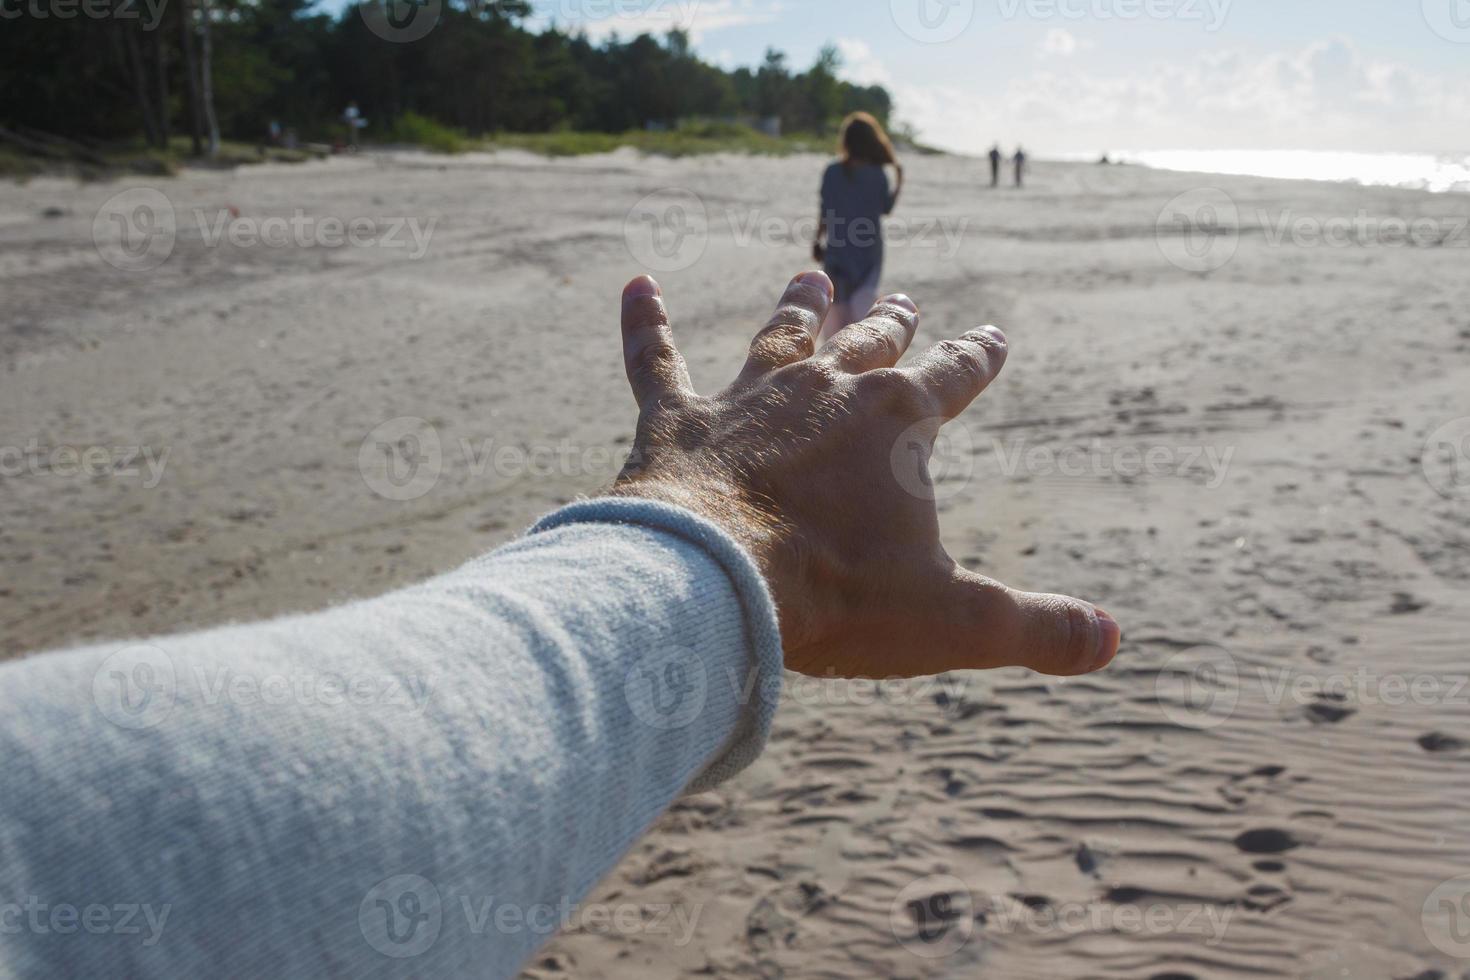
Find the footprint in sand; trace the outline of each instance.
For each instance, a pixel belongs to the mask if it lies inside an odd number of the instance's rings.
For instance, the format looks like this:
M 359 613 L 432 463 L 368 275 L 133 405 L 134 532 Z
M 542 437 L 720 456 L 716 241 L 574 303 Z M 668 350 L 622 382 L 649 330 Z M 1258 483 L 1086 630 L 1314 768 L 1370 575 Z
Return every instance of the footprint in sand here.
M 1355 713 L 1357 709 L 1346 705 L 1346 695 L 1336 692 L 1324 692 L 1316 695 L 1316 700 L 1306 706 L 1305 711 L 1308 720 L 1315 724 L 1335 724 Z
M 1465 743 L 1457 737 L 1444 733 L 1435 731 L 1421 736 L 1416 740 L 1419 746 L 1427 752 L 1434 753 L 1445 753 L 1459 751 L 1465 747 Z
M 1413 614 L 1427 607 L 1428 603 L 1418 599 L 1409 593 L 1395 591 L 1389 612 L 1396 615 Z
M 1074 856 L 1077 867 L 1083 874 L 1097 876 L 1100 861 L 1096 853 L 1084 842 L 1079 844 Z
M 1289 783 L 1306 781 L 1306 777 L 1296 776 L 1284 780 L 1280 778 L 1286 773 L 1286 767 L 1279 765 L 1264 765 L 1256 768 L 1247 773 L 1233 775 L 1223 784 L 1217 787 L 1217 793 L 1228 803 L 1235 807 L 1242 807 L 1257 795 L 1280 791 Z
M 1291 901 L 1292 897 L 1291 893 L 1284 889 L 1273 885 L 1260 884 L 1251 887 L 1242 902 L 1243 907 L 1250 910 L 1262 912 L 1269 912 Z
M 1303 842 L 1288 831 L 1275 828 L 1261 828 L 1244 831 L 1233 840 L 1237 848 L 1246 853 L 1259 854 L 1277 854 L 1286 852 L 1300 846 Z

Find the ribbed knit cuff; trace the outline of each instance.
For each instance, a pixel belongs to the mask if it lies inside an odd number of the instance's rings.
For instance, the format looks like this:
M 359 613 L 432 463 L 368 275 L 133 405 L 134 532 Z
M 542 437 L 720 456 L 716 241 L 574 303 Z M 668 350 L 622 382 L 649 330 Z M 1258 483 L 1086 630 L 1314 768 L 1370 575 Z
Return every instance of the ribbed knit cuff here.
M 721 567 L 735 589 L 745 619 L 750 667 L 757 672 L 756 684 L 744 689 L 754 693 L 741 712 L 738 726 L 722 751 L 686 786 L 686 793 L 707 791 L 744 769 L 758 757 L 764 748 L 778 702 L 784 659 L 775 607 L 763 578 L 748 551 L 715 524 L 687 509 L 658 501 L 627 497 L 607 497 L 574 502 L 542 518 L 527 532 L 531 535 L 574 523 L 605 523 L 641 526 L 670 534 L 701 549 Z

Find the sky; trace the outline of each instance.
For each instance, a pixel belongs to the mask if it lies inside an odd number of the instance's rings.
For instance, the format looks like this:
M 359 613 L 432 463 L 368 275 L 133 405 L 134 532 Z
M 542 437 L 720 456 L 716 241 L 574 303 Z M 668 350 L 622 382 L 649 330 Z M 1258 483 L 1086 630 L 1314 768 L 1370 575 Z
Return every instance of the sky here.
M 1161 150 L 1269 149 L 1470 154 L 1470 0 L 532 0 L 537 13 L 531 25 L 584 29 L 595 39 L 686 27 L 700 56 L 726 67 L 759 64 L 768 46 L 784 50 L 793 67 L 806 68 L 828 42 L 843 54 L 843 76 L 855 82 L 883 84 L 896 96 L 896 118 L 915 127 L 923 141 L 951 150 L 978 153 L 997 141 L 1042 155 Z

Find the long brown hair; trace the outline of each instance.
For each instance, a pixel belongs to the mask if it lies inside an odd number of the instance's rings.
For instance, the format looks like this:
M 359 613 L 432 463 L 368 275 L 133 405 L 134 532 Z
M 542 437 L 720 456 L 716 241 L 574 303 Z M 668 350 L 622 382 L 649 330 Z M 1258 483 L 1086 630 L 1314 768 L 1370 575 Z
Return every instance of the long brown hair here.
M 865 163 L 881 166 L 888 164 L 897 165 L 897 158 L 891 141 L 878 120 L 870 113 L 859 111 L 846 116 L 842 124 L 838 141 L 838 153 L 845 170 L 850 174 L 856 164 Z

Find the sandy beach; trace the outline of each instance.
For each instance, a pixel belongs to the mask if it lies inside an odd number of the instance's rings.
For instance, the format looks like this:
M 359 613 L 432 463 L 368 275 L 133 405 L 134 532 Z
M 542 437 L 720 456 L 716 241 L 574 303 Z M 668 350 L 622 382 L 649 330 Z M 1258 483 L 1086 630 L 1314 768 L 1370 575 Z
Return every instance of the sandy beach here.
M 1095 599 L 1123 624 L 1124 646 L 1110 671 L 1070 681 L 1007 670 L 880 686 L 804 681 L 787 686 L 768 753 L 733 783 L 677 804 L 590 898 L 625 919 L 583 915 L 530 965 L 539 977 L 1375 978 L 1470 977 L 1470 845 L 1470 603 L 1470 196 L 1038 162 L 1024 190 L 990 190 L 978 159 L 918 157 L 891 228 L 884 289 L 910 292 L 924 313 L 915 350 L 982 322 L 1003 326 L 1012 348 L 1005 373 L 951 431 L 935 468 L 946 541 L 957 560 L 1017 587 Z M 636 420 L 621 365 L 616 297 L 635 273 L 658 275 L 697 387 L 723 386 L 790 275 L 807 267 L 822 159 L 611 155 L 552 161 L 514 153 L 443 157 L 385 152 L 320 162 L 83 184 L 51 178 L 0 186 L 0 657 L 317 608 L 439 573 L 516 535 L 541 513 L 611 481 Z M 116 248 L 114 216 L 141 218 L 175 229 L 136 252 Z

